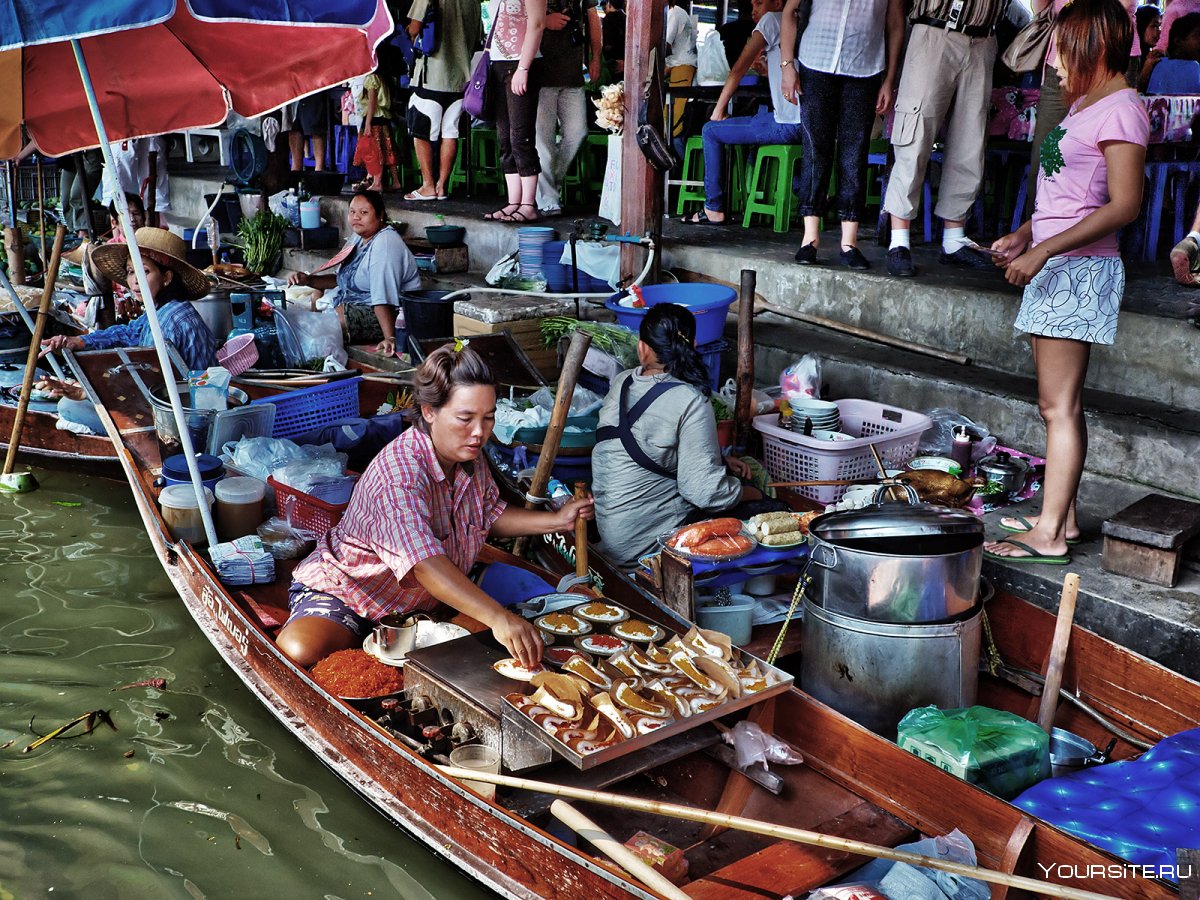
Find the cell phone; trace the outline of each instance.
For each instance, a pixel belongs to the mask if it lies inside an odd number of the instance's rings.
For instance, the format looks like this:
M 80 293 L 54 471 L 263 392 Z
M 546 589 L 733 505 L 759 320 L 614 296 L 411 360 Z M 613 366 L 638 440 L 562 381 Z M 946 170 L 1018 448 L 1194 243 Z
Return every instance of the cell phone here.
M 1007 258 L 1007 253 L 1003 251 L 1000 251 L 971 242 L 970 247 L 976 250 L 990 255 L 995 258 Z

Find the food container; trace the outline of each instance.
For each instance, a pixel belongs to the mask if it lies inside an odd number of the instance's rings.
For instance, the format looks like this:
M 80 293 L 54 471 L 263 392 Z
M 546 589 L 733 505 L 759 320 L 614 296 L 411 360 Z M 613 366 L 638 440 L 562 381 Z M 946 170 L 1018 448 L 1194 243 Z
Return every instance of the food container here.
M 175 540 L 187 541 L 198 546 L 205 544 L 207 540 L 199 507 L 193 485 L 189 484 L 172 485 L 164 488 L 158 498 L 164 520 Z M 214 499 L 212 491 L 205 487 L 204 492 L 205 498 L 210 508 Z
M 913 458 L 908 464 L 908 469 L 913 471 L 924 470 L 930 470 L 941 471 L 956 476 L 962 476 L 962 467 L 953 459 L 948 457 L 928 456 Z
M 263 507 L 266 484 L 255 478 L 243 476 L 226 478 L 216 483 L 214 491 L 217 504 L 215 525 L 220 539 L 228 541 L 253 533 L 264 520 Z
M 733 602 L 727 605 L 697 605 L 697 623 L 700 627 L 728 635 L 734 645 L 742 645 L 748 643 L 751 637 L 753 612 L 755 605 L 754 597 L 743 594 L 734 594 L 731 598 Z
M 817 605 L 836 613 L 880 622 L 903 623 L 938 622 L 968 613 L 977 605 L 984 527 L 981 519 L 969 513 L 924 504 L 878 503 L 863 508 L 828 513 L 812 520 L 809 531 L 810 559 L 816 585 L 813 596 Z
M 1101 753 L 1090 741 L 1067 730 L 1055 727 L 1051 731 L 1050 742 L 1051 776 L 1056 778 L 1079 770 L 1088 766 L 1107 763 L 1107 753 Z
M 444 224 L 440 225 L 430 226 L 425 227 L 426 238 L 431 244 L 437 247 L 443 247 L 456 246 L 462 243 L 466 233 L 465 227 L 455 225 Z
M 1026 461 L 1012 456 L 1008 452 L 1000 451 L 981 460 L 976 466 L 976 473 L 985 479 L 989 485 L 996 484 L 1006 496 L 1011 496 L 1020 492 L 1023 488 L 1031 467 Z

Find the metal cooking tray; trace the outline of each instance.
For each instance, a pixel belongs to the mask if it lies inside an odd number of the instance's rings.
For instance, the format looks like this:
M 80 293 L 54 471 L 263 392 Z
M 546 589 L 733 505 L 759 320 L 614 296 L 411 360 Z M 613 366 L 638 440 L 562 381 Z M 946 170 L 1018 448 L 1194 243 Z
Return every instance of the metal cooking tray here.
M 756 704 L 790 689 L 794 680 L 792 676 L 741 650 L 737 650 L 742 666 L 755 659 L 761 670 L 780 681 L 763 691 L 733 699 L 709 711 L 674 721 L 648 734 L 639 735 L 586 755 L 579 754 L 547 732 L 515 707 L 505 696 L 501 701 L 502 722 L 517 728 L 569 761 L 578 769 L 586 770 L 651 746 L 669 737 L 683 733 L 702 724 Z

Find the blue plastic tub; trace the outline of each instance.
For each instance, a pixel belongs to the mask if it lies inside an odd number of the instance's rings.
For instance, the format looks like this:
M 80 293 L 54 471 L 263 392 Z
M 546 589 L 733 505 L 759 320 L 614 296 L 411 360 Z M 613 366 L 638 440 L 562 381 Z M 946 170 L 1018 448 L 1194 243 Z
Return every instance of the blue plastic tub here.
M 616 314 L 618 323 L 636 332 L 640 330 L 640 322 L 650 306 L 660 303 L 674 303 L 687 307 L 696 317 L 696 346 L 709 344 L 722 339 L 728 310 L 736 299 L 736 290 L 723 285 L 692 283 L 680 284 L 667 284 L 646 286 L 641 289 L 647 307 L 636 308 L 620 306 L 617 301 L 623 298 L 623 293 L 612 294 L 605 302 L 605 306 Z

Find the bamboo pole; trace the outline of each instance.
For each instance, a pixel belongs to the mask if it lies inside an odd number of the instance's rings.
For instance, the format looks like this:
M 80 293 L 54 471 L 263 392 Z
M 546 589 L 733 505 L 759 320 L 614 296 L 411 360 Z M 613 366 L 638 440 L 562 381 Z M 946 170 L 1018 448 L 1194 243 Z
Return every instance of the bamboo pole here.
M 588 576 L 588 551 L 587 520 L 582 516 L 577 516 L 575 524 L 576 575 L 581 578 Z M 579 499 L 587 499 L 586 483 L 582 481 L 575 481 L 574 486 L 574 498 Z
M 20 444 L 20 440 L 27 411 L 38 357 L 40 352 L 40 343 L 43 334 L 60 262 L 66 227 L 60 223 L 57 227 L 49 268 L 45 274 L 45 282 L 38 310 L 37 318 L 28 354 L 18 405 L 14 419 L 8 448 L 3 468 L 2 475 L 10 475 L 13 471 Z
M 440 771 L 451 778 L 478 781 L 555 796 L 719 826 L 859 855 L 892 860 L 953 873 L 962 876 L 1067 900 L 1112 900 L 1108 896 L 1038 880 L 864 842 L 738 816 L 716 813 L 683 805 L 642 799 L 630 796 L 448 766 L 438 766 Z
M 615 862 L 634 878 L 670 900 L 690 900 L 689 896 L 652 867 L 605 831 L 597 824 L 562 800 L 555 800 L 549 810 L 557 818 Z
M 1039 726 L 1049 734 L 1052 731 L 1074 616 L 1080 582 L 1079 574 L 1067 573 L 1063 584 L 1047 668 L 1037 721 Z
M 47 264 L 44 205 L 45 201 L 42 180 L 42 167 L 40 153 L 35 158 L 36 194 L 38 207 L 40 263 L 43 268 L 43 277 L 47 276 L 44 268 Z
M 543 497 L 551 475 L 551 470 L 556 459 L 574 391 L 591 339 L 590 335 L 577 328 L 573 333 L 563 362 L 550 421 L 529 492 L 529 497 Z M 528 538 L 518 537 L 514 546 L 514 555 L 522 556 Z M 526 509 L 532 509 L 537 505 L 527 498 Z
M 736 384 L 737 390 L 734 417 L 734 439 L 735 453 L 745 452 L 748 446 L 754 409 L 753 390 L 755 375 L 753 318 L 756 283 L 756 271 L 748 269 L 742 269 L 738 308 L 738 334 Z

